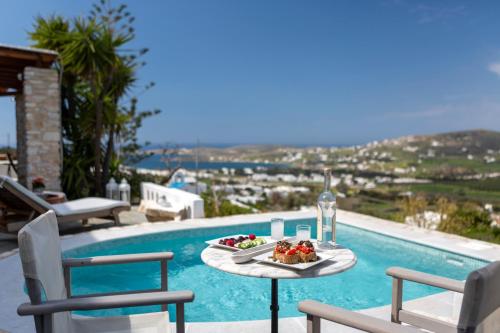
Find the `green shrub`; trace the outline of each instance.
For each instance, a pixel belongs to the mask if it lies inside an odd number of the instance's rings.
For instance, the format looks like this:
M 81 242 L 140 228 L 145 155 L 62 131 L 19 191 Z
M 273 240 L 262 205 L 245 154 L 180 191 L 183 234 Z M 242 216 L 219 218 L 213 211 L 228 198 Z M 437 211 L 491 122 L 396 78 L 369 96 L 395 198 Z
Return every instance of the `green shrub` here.
M 200 194 L 204 201 L 205 216 L 208 217 L 226 216 L 242 214 L 247 214 L 252 213 L 252 210 L 249 208 L 240 207 L 231 203 L 229 200 L 223 199 L 216 199 L 214 193 L 209 190 Z
M 490 228 L 491 220 L 489 214 L 478 206 L 470 203 L 466 203 L 458 208 L 439 224 L 439 230 L 450 233 L 463 234 L 470 233 L 475 230 L 484 230 Z

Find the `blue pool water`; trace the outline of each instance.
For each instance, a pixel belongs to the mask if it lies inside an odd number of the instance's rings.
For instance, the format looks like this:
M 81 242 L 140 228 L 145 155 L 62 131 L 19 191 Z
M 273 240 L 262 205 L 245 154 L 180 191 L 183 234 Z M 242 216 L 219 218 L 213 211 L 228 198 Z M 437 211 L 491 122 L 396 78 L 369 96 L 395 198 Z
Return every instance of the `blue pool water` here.
M 269 234 L 271 228 L 267 222 L 249 225 L 159 233 L 98 243 L 65 252 L 64 257 L 80 257 L 132 253 L 170 251 L 175 252 L 175 259 L 169 263 L 169 290 L 191 289 L 195 292 L 196 300 L 186 306 L 186 319 L 191 322 L 204 321 L 227 321 L 269 319 L 270 280 L 239 276 L 222 272 L 204 265 L 200 258 L 200 253 L 206 246 L 204 241 L 236 233 L 264 235 Z M 296 308 L 299 301 L 307 298 L 355 310 L 390 304 L 391 298 L 391 280 L 384 272 L 389 266 L 400 266 L 457 279 L 465 279 L 469 272 L 487 264 L 482 261 L 396 239 L 345 225 L 338 224 L 338 242 L 354 250 L 359 259 L 354 268 L 335 276 L 297 280 L 280 280 L 279 287 L 280 317 L 300 316 Z M 133 264 L 79 268 L 73 270 L 72 285 L 74 294 L 160 288 L 159 263 Z M 404 300 L 412 299 L 436 293 L 439 289 L 405 282 Z M 110 315 L 135 313 L 160 310 L 158 306 L 86 312 L 87 315 Z M 293 237 L 296 224 L 311 224 L 315 235 L 315 220 L 296 220 L 287 222 L 285 233 Z M 171 319 L 174 319 L 175 308 L 171 307 Z

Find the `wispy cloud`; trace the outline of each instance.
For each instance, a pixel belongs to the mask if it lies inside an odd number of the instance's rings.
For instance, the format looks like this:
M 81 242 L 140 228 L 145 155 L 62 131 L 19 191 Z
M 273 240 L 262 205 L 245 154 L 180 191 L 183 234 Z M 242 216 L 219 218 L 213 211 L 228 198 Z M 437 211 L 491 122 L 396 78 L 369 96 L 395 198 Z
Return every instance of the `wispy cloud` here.
M 402 0 L 390 0 L 382 2 L 387 5 L 397 6 L 406 9 L 406 11 L 415 16 L 419 24 L 425 24 L 437 22 L 445 22 L 450 19 L 466 15 L 466 6 L 462 4 L 445 5 L 441 4 L 437 4 L 434 2 L 421 2 Z
M 490 63 L 488 67 L 488 70 L 499 76 L 500 76 L 500 62 L 495 62 L 497 63 Z

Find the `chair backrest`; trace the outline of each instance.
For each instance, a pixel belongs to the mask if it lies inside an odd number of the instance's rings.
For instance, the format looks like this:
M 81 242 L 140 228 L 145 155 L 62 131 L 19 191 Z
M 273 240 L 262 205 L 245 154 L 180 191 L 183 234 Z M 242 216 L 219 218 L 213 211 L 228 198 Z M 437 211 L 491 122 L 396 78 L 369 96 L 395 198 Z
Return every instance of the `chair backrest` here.
M 18 234 L 19 252 L 22 263 L 23 271 L 30 299 L 33 304 L 38 304 L 47 300 L 67 299 L 67 296 L 63 274 L 60 241 L 57 221 L 54 211 L 49 211 L 34 220 L 22 228 Z M 52 320 L 52 332 L 70 332 L 71 318 L 69 313 L 58 313 L 53 315 Z
M 483 268 L 470 273 L 466 281 L 464 295 L 459 319 L 458 328 L 458 333 L 498 333 L 500 330 L 500 261 L 496 261 Z
M 36 211 L 39 213 L 44 213 L 53 208 L 52 206 L 34 193 L 30 191 L 20 184 L 9 177 L 5 176 L 0 176 L 0 200 L 6 205 L 13 208 L 22 210 L 28 208 Z

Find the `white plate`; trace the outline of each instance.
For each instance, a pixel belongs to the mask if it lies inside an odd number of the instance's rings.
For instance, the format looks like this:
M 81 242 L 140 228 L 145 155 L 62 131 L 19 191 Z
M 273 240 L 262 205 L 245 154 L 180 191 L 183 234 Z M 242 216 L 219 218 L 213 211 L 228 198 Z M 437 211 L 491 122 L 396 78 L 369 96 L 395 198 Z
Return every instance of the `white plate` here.
M 267 252 L 254 257 L 253 259 L 258 261 L 261 263 L 269 264 L 284 268 L 296 270 L 306 270 L 334 257 L 336 254 L 331 251 L 324 251 L 316 248 L 316 253 L 318 258 L 319 259 L 313 262 L 293 264 L 285 264 L 278 261 L 274 261 L 272 258 L 273 250 Z
M 232 235 L 219 238 L 211 240 L 206 241 L 205 243 L 210 245 L 216 247 L 227 249 L 234 251 L 239 251 L 244 250 L 237 247 L 237 243 L 234 247 L 227 246 L 222 244 L 219 244 L 219 240 L 229 238 L 237 238 L 240 236 L 248 237 L 248 235 L 238 234 L 236 235 Z M 260 236 L 256 236 L 256 238 L 263 238 L 265 239 L 267 243 L 262 245 L 265 245 L 269 243 L 269 239 L 266 237 Z M 258 248 L 258 246 L 253 248 L 253 249 Z

